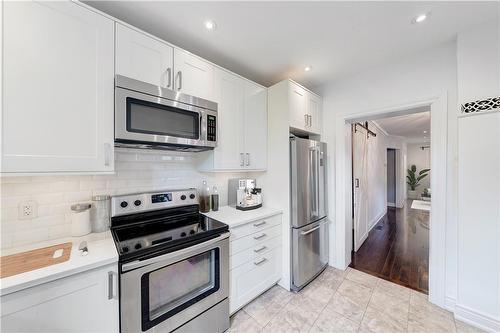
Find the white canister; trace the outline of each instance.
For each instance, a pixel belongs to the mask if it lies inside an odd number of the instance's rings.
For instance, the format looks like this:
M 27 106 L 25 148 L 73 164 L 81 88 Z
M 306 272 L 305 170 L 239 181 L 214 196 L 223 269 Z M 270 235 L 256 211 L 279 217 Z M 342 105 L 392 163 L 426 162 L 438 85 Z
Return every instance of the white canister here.
M 71 236 L 76 237 L 83 236 L 89 234 L 91 231 L 90 215 L 90 211 L 91 205 L 89 204 L 76 204 L 71 206 L 72 213 L 71 216 Z

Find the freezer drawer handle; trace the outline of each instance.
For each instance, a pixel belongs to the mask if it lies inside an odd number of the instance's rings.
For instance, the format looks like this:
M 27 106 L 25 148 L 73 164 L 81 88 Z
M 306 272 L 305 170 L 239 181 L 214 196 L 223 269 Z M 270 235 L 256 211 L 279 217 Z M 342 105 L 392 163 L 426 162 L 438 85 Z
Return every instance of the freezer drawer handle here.
M 257 253 L 258 253 L 266 249 L 268 247 L 265 246 L 263 246 L 257 249 L 254 249 L 254 252 Z
M 268 260 L 265 258 L 261 258 L 263 259 L 258 260 L 260 261 L 254 262 L 254 265 L 258 266 L 259 265 L 265 262 L 266 261 Z
M 314 228 L 304 232 L 301 232 L 301 235 L 306 235 L 311 233 L 320 228 L 322 226 L 318 226 Z
M 254 225 L 254 227 L 258 227 L 266 224 L 266 221 L 262 221 L 262 222 L 252 224 Z
M 267 235 L 264 233 L 261 234 L 261 235 L 253 237 L 256 241 L 257 240 L 261 239 Z

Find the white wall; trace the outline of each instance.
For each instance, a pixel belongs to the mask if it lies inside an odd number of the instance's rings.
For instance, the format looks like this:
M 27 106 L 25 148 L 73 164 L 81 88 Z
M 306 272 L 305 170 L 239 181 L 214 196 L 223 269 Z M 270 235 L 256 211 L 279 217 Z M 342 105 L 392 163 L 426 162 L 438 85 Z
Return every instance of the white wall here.
M 479 100 L 500 95 L 500 20 L 496 20 L 461 33 L 457 36 L 457 54 L 459 103 L 462 103 Z
M 423 150 L 420 148 L 423 146 L 430 146 L 429 142 L 426 143 L 411 143 L 407 144 L 407 161 L 406 168 L 410 169 L 412 165 L 415 165 L 417 169 L 417 176 L 421 170 L 430 168 L 430 147 Z M 430 175 L 432 171 L 428 173 L 428 176 L 421 180 L 420 185 L 415 189 L 419 195 L 423 192 L 425 188 L 430 188 Z
M 500 167 L 500 116 L 497 109 L 496 113 L 482 113 L 461 117 L 459 121 L 459 158 L 458 253 L 458 293 L 455 312 L 459 318 L 479 324 L 492 331 L 500 332 L 500 179 L 498 171 Z M 458 35 L 457 45 L 459 103 L 479 100 L 500 95 L 500 3 L 498 3 L 498 13 L 497 20 L 462 33 Z
M 328 143 L 330 151 L 329 160 L 329 207 L 331 212 L 336 212 L 335 201 L 335 179 L 336 173 L 334 161 L 335 137 L 336 122 L 339 115 L 347 115 L 362 114 L 371 110 L 382 109 L 437 97 L 447 93 L 448 102 L 447 119 L 448 138 L 447 143 L 447 220 L 438 222 L 446 224 L 446 296 L 452 300 L 456 299 L 457 291 L 456 275 L 457 252 L 456 245 L 457 215 L 457 191 L 456 187 L 457 179 L 457 85 L 456 62 L 456 43 L 447 43 L 406 58 L 356 75 L 349 78 L 342 79 L 317 89 L 321 92 L 324 99 L 323 128 L 324 140 Z M 339 225 L 342 221 L 335 221 L 335 228 L 331 238 L 332 242 Z M 338 260 L 335 253 L 331 253 L 331 262 Z M 331 243 L 331 248 L 335 249 L 335 244 Z M 334 214 L 331 218 L 336 219 Z
M 159 152 L 122 149 L 115 149 L 116 171 L 115 175 L 6 177 L 1 177 L 1 248 L 6 248 L 63 237 L 70 236 L 70 206 L 75 203 L 82 202 L 90 202 L 93 195 L 100 194 L 114 195 L 128 193 L 178 188 L 200 187 L 202 180 L 206 180 L 210 186 L 217 185 L 220 196 L 220 205 L 227 205 L 227 179 L 238 177 L 245 177 L 245 173 L 202 173 L 197 171 L 197 155 L 192 153 Z M 22 220 L 18 218 L 18 204 L 27 200 L 34 200 L 38 205 L 38 217 L 30 220 Z

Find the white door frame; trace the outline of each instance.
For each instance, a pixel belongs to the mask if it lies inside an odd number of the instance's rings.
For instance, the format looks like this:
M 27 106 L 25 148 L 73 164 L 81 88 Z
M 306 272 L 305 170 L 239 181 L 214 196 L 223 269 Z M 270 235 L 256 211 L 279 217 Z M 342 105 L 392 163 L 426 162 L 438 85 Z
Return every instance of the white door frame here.
M 429 300 L 444 308 L 446 287 L 445 278 L 446 210 L 447 199 L 446 186 L 447 154 L 447 135 L 448 131 L 447 124 L 447 93 L 445 92 L 437 97 L 433 97 L 405 104 L 358 113 L 336 116 L 335 152 L 335 181 L 336 185 L 335 198 L 335 236 L 331 243 L 331 261 L 336 268 L 344 269 L 351 263 L 352 237 L 352 220 L 351 153 L 350 123 L 361 120 L 370 120 L 386 116 L 397 116 L 412 113 L 413 109 L 421 107 L 431 107 L 431 185 L 432 191 L 429 239 Z

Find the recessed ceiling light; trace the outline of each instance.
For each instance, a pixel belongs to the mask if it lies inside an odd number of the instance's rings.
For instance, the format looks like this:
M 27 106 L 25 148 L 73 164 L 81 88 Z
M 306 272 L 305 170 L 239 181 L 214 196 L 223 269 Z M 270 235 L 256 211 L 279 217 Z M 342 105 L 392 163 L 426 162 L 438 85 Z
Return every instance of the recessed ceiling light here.
M 205 26 L 207 30 L 212 31 L 216 30 L 217 25 L 216 25 L 215 21 L 211 20 L 207 20 L 206 22 L 205 20 Z
M 422 132 L 425 134 L 428 132 L 425 130 Z
M 421 14 L 415 17 L 412 21 L 412 23 L 421 23 L 425 21 L 430 15 L 430 13 L 423 13 L 425 14 Z
M 311 71 L 312 67 L 310 66 L 306 66 L 304 69 L 305 72 L 307 72 Z

